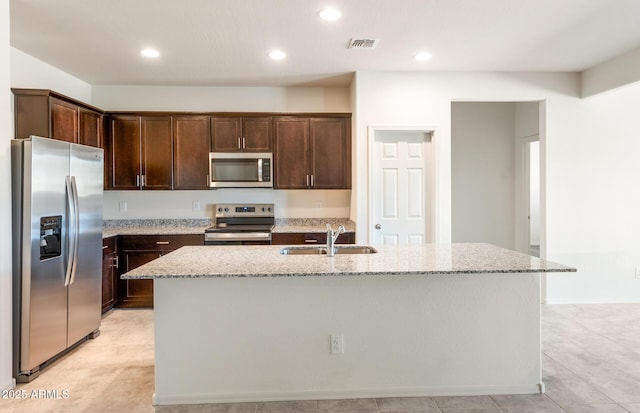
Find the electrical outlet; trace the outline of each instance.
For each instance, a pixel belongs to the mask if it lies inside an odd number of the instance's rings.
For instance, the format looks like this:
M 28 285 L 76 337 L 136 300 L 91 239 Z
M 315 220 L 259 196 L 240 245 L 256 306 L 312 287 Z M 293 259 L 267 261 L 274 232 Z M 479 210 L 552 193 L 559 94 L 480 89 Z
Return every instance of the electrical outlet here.
M 127 207 L 128 209 L 127 202 L 125 201 L 120 201 L 119 204 L 119 212 L 127 212 Z
M 341 334 L 339 335 L 331 335 L 330 338 L 330 344 L 331 348 L 330 351 L 331 355 L 344 354 L 343 335 Z
M 196 201 L 198 200 L 192 202 L 192 210 L 195 211 L 200 211 L 200 201 Z
M 322 201 L 316 201 L 315 203 L 315 207 L 318 208 L 322 208 Z

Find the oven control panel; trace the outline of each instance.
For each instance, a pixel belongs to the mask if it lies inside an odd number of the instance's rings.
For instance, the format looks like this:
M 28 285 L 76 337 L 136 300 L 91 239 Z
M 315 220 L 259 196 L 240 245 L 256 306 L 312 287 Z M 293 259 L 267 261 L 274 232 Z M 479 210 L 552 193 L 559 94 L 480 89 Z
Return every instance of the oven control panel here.
M 217 204 L 215 206 L 216 218 L 229 217 L 274 217 L 274 204 Z

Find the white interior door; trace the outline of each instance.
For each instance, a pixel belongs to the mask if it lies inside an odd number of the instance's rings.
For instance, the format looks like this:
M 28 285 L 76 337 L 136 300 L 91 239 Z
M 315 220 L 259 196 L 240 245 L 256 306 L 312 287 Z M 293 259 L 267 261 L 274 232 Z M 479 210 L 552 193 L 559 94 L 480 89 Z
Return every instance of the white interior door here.
M 430 186 L 430 150 L 431 135 L 422 131 L 375 130 L 374 135 L 371 165 L 371 217 L 370 240 L 376 244 L 418 244 L 431 242 L 431 232 L 428 227 L 431 201 Z

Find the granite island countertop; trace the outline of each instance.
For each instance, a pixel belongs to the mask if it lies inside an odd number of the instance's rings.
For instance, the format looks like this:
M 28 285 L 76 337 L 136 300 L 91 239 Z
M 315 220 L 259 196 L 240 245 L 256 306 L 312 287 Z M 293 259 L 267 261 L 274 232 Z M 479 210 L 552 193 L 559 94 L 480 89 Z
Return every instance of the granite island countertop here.
M 205 229 L 213 225 L 213 221 L 208 219 L 121 219 L 119 220 L 105 220 L 103 228 L 103 238 L 106 238 L 119 235 L 162 235 L 185 234 L 203 234 Z M 355 232 L 355 223 L 351 220 L 347 218 L 277 218 L 275 224 L 272 229 L 272 233 L 301 233 L 326 232 L 326 223 L 331 224 L 334 229 L 341 225 L 345 226 L 346 232 Z
M 346 276 L 456 274 L 519 273 L 558 272 L 575 272 L 576 269 L 489 244 L 480 243 L 476 244 L 430 244 L 399 246 L 374 246 L 379 252 L 372 254 L 348 254 L 329 257 L 322 255 L 280 255 L 281 246 L 192 246 L 183 247 L 122 275 L 123 279 L 209 278 L 248 277 L 327 276 Z

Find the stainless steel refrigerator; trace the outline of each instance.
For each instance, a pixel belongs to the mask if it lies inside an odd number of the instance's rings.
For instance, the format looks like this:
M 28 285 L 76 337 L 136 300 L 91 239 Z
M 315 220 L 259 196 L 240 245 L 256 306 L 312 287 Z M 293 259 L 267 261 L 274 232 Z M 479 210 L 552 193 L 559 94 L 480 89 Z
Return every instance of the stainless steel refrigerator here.
M 30 382 L 50 360 L 87 338 L 92 338 L 98 335 L 101 319 L 101 259 L 103 216 L 103 165 L 104 157 L 102 149 L 33 136 L 27 139 L 12 139 L 13 280 L 14 348 L 14 376 L 18 382 Z

